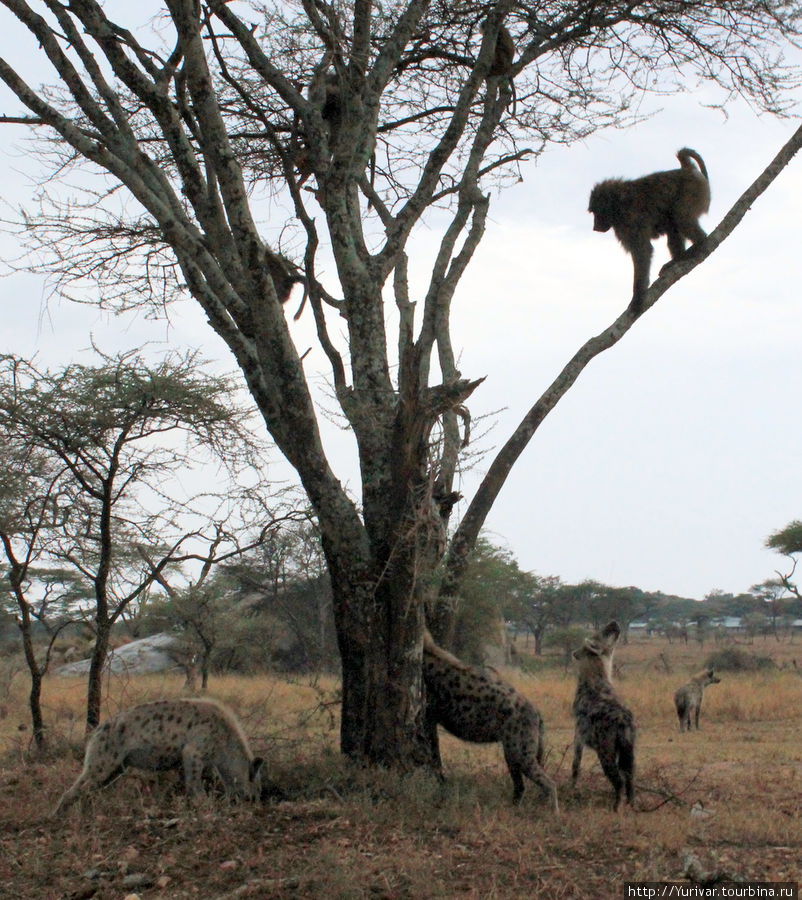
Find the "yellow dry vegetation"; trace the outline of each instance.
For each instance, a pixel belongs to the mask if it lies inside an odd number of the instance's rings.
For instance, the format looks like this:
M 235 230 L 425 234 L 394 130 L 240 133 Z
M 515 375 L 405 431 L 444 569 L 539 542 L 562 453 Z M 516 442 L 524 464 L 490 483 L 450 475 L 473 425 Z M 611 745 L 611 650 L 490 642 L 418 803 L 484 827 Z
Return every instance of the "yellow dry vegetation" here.
M 693 852 L 705 867 L 759 880 L 797 880 L 802 868 L 802 678 L 790 664 L 796 645 L 760 641 L 748 650 L 773 657 L 785 668 L 750 674 L 721 673 L 722 683 L 706 689 L 700 731 L 680 735 L 673 706 L 673 691 L 698 669 L 713 647 L 642 640 L 620 647 L 618 691 L 637 717 L 639 727 L 636 811 L 610 812 L 611 791 L 592 753 L 587 751 L 577 792 L 570 790 L 574 675 L 556 664 L 533 676 L 509 669 L 501 673 L 538 706 L 547 723 L 547 769 L 557 782 L 563 814 L 556 820 L 530 790 L 519 807 L 510 805 L 511 787 L 499 746 L 470 745 L 441 734 L 446 786 L 422 772 L 405 777 L 348 766 L 338 752 L 338 686 L 335 678 L 213 677 L 209 692 L 237 710 L 257 752 L 266 757 L 274 793 L 263 808 L 228 807 L 212 797 L 191 811 L 170 776 L 131 775 L 90 801 L 83 828 L 48 821 L 45 816 L 78 772 L 83 730 L 84 683 L 76 679 L 47 678 L 43 703 L 55 750 L 43 760 L 29 755 L 24 681 L 18 677 L 6 702 L 9 714 L 0 721 L 0 837 L 0 857 L 18 860 L 10 877 L 19 897 L 60 897 L 81 889 L 81 873 L 126 853 L 136 855 L 137 866 L 168 880 L 169 888 L 145 896 L 216 897 L 244 887 L 243 897 L 532 897 L 621 897 L 625 880 L 680 879 L 685 857 Z M 183 681 L 176 677 L 111 678 L 106 685 L 105 713 L 155 697 L 180 695 Z M 117 896 L 120 868 L 109 867 L 107 896 Z M 47 866 L 35 851 L 47 844 Z M 0 862 L 0 895 L 6 884 Z

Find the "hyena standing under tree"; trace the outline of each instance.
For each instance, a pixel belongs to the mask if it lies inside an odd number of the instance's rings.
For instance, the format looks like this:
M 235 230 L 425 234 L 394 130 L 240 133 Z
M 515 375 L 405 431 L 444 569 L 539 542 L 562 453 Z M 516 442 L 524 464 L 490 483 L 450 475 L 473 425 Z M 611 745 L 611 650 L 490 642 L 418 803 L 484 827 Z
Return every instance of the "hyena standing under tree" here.
M 436 729 L 438 724 L 462 740 L 482 743 L 501 742 L 514 789 L 513 801 L 517 803 L 524 794 L 524 774 L 533 781 L 549 800 L 555 812 L 559 811 L 555 785 L 543 769 L 544 741 L 544 727 L 542 717 L 532 704 L 494 671 L 468 665 L 435 644 L 427 630 L 424 635 L 423 670 L 427 704 L 427 723 L 433 746 L 437 748 Z M 438 751 L 435 763 L 439 771 L 443 768 Z
M 715 676 L 714 669 L 708 668 L 693 675 L 689 683 L 679 688 L 676 692 L 674 698 L 681 732 L 691 730 L 691 720 L 693 715 L 696 729 L 699 730 L 699 721 L 704 688 L 711 684 L 720 683 L 720 679 Z
M 578 685 L 573 707 L 576 724 L 572 780 L 575 786 L 580 770 L 583 747 L 588 746 L 595 750 L 605 774 L 612 784 L 615 792 L 614 810 L 620 807 L 622 788 L 626 790 L 627 802 L 632 805 L 634 797 L 634 782 L 636 729 L 633 714 L 618 698 L 611 681 L 614 649 L 620 636 L 620 626 L 613 620 L 600 632 L 585 640 L 581 648 L 572 653 L 578 664 Z
M 202 776 L 205 771 L 217 774 L 229 795 L 254 800 L 260 797 L 262 760 L 253 756 L 244 733 L 233 712 L 215 700 L 186 698 L 151 702 L 123 711 L 97 728 L 89 738 L 85 753 L 83 771 L 71 788 L 64 793 L 54 812 L 54 816 L 85 793 L 106 785 L 129 767 L 151 770 L 183 769 L 186 790 L 191 797 L 203 792 Z

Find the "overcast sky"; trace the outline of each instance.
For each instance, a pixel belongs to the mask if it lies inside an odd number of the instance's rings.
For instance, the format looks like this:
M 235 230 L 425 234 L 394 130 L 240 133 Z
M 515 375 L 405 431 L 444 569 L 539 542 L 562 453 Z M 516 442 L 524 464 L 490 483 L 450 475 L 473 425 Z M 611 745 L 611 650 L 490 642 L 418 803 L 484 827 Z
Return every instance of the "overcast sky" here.
M 586 578 L 699 598 L 712 589 L 740 592 L 772 575 L 785 561 L 762 547 L 767 534 L 802 516 L 802 351 L 802 251 L 800 211 L 802 161 L 800 157 L 781 175 L 726 242 L 709 259 L 668 291 L 616 347 L 594 360 L 542 426 L 518 462 L 488 521 L 489 538 L 510 548 L 524 568 L 573 582 Z M 711 211 L 701 223 L 710 231 L 795 130 L 797 121 L 758 117 L 743 104 L 729 105 L 727 117 L 705 105 L 699 93 L 653 102 L 654 117 L 630 130 L 605 132 L 570 148 L 558 147 L 523 168 L 523 181 L 493 197 L 486 236 L 453 303 L 453 337 L 464 377 L 488 376 L 469 402 L 474 420 L 495 412 L 493 429 L 479 443 L 488 452 L 481 469 L 580 344 L 607 326 L 627 304 L 631 290 L 631 263 L 612 235 L 592 233 L 586 198 L 595 181 L 611 176 L 632 177 L 677 165 L 674 154 L 680 146 L 692 146 L 705 158 L 712 185 Z M 55 366 L 87 356 L 91 337 L 107 352 L 140 346 L 198 348 L 220 368 L 233 368 L 226 350 L 191 302 L 174 308 L 169 325 L 136 315 L 115 317 L 53 297 L 41 277 L 13 273 L 0 281 L 3 326 L 0 351 L 37 356 L 40 365 Z M 0 125 L 0 188 L 7 202 L 18 206 L 31 197 L 36 164 L 21 144 L 20 128 Z M 359 476 L 352 439 L 322 415 L 321 426 L 337 473 L 357 493 Z M 439 236 L 434 230 L 412 243 L 411 288 L 421 290 L 429 251 Z M 305 362 L 325 408 L 328 377 L 323 354 L 315 349 Z M 292 327 L 301 351 L 314 344 L 310 314 Z M 460 490 L 469 498 L 482 471 L 465 472 Z M 11 235 L 0 235 L 0 253 L 8 260 L 18 244 Z M 654 275 L 667 257 L 664 238 L 655 243 Z M 17 101 L 0 91 L 0 111 L 19 111 Z M 287 478 L 289 470 L 277 461 L 275 473 Z

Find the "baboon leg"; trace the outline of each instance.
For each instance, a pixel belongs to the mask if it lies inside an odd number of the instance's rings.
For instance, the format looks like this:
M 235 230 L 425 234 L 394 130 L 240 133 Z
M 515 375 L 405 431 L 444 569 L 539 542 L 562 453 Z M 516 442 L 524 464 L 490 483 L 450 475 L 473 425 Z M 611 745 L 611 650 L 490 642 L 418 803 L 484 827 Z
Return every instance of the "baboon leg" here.
M 707 237 L 706 233 L 694 219 L 689 221 L 673 223 L 667 231 L 668 244 L 672 259 L 661 267 L 660 274 L 664 273 L 675 261 L 692 256 L 696 251 L 696 245 Z M 685 237 L 692 241 L 692 247 L 685 248 Z
M 685 240 L 679 229 L 672 223 L 667 232 L 667 241 L 670 254 L 673 261 L 682 256 L 685 250 Z M 661 272 L 666 267 L 664 266 Z
M 580 771 L 583 751 L 583 745 L 581 741 L 577 739 L 574 745 L 574 756 L 572 766 L 572 783 L 575 787 Z
M 646 234 L 636 238 L 628 248 L 632 257 L 634 270 L 632 306 L 635 311 L 641 311 L 643 299 L 649 285 L 649 278 L 651 262 L 653 251 L 651 242 Z
M 681 233 L 691 241 L 695 245 L 705 240 L 707 236 L 706 232 L 699 224 L 695 218 L 690 218 L 686 220 L 681 220 L 677 222 L 677 226 Z M 690 248 L 691 252 L 694 249 Z
M 624 781 L 619 770 L 616 755 L 612 748 L 604 747 L 598 751 L 598 755 L 601 766 L 604 773 L 613 786 L 615 795 L 613 809 L 617 811 L 620 805 L 622 790 L 624 786 Z

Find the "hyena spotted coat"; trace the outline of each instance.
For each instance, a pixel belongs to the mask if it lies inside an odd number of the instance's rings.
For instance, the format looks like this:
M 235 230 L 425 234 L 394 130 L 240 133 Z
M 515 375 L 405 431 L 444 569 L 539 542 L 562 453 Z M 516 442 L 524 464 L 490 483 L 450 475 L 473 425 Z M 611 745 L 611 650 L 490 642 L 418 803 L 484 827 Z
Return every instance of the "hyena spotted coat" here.
M 427 630 L 424 635 L 423 670 L 427 701 L 427 725 L 436 748 L 436 728 L 438 724 L 462 740 L 481 743 L 501 742 L 513 786 L 513 802 L 519 802 L 524 793 L 524 775 L 535 783 L 557 813 L 558 805 L 555 785 L 543 769 L 544 741 L 543 719 L 533 705 L 493 670 L 467 665 L 435 643 Z M 438 753 L 435 762 L 440 770 L 442 764 Z
M 613 620 L 603 630 L 585 640 L 582 647 L 572 653 L 578 664 L 578 683 L 573 709 L 576 724 L 572 780 L 575 786 L 580 770 L 583 748 L 587 746 L 596 751 L 602 768 L 614 789 L 614 810 L 619 808 L 623 789 L 626 793 L 627 802 L 631 805 L 634 799 L 634 782 L 636 727 L 633 714 L 619 699 L 612 685 L 612 665 L 614 650 L 620 635 L 620 626 Z
M 715 674 L 714 669 L 708 668 L 693 675 L 689 683 L 679 688 L 674 695 L 674 699 L 679 722 L 680 732 L 691 730 L 692 716 L 694 717 L 695 727 L 699 730 L 699 721 L 704 688 L 709 685 L 720 683 L 720 679 Z
M 260 798 L 262 760 L 254 757 L 240 725 L 232 711 L 216 700 L 183 698 L 150 702 L 123 711 L 99 726 L 91 735 L 86 746 L 83 771 L 73 785 L 64 793 L 54 812 L 54 816 L 85 793 L 106 785 L 129 767 L 151 770 L 182 769 L 188 795 L 195 796 L 203 791 L 203 772 L 217 773 L 228 795 L 253 800 Z

